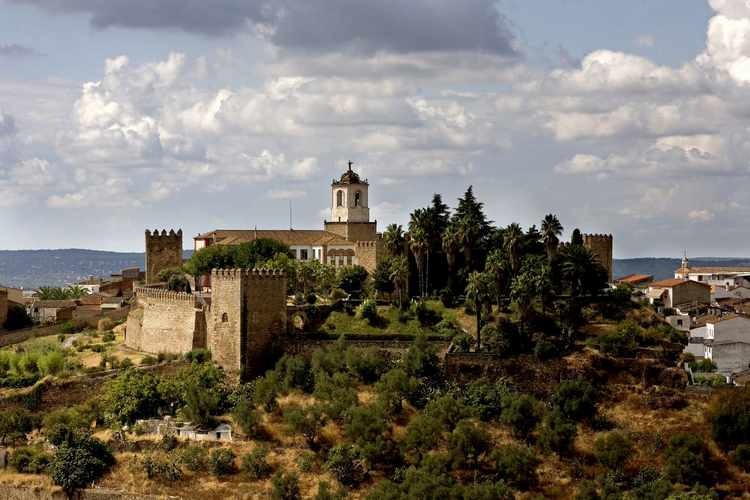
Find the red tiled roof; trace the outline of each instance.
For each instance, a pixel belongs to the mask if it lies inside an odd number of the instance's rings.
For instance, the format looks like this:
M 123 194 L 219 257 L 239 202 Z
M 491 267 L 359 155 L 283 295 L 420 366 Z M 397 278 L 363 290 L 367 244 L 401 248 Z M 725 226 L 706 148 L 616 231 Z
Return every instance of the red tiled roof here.
M 632 274 L 630 275 L 624 276 L 614 281 L 619 283 L 636 284 L 647 282 L 653 280 L 653 275 L 637 274 Z
M 334 233 L 322 230 L 217 230 L 196 236 L 195 239 L 206 239 L 213 240 L 215 244 L 226 245 L 235 245 L 263 238 L 272 239 L 288 245 L 302 245 L 306 246 L 325 245 L 352 245 L 353 243 Z
M 672 288 L 690 283 L 698 284 L 698 285 L 710 288 L 711 287 L 707 284 L 695 281 L 691 281 L 682 279 L 675 278 L 673 279 L 667 279 L 650 283 L 649 286 L 653 288 Z

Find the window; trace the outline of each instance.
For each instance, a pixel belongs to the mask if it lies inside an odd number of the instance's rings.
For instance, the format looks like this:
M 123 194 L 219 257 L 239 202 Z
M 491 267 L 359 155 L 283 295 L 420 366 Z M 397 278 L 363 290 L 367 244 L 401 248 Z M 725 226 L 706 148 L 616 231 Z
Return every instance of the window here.
M 308 260 L 308 250 L 306 249 L 301 249 L 300 252 L 300 260 Z
M 354 199 L 354 207 L 359 207 L 361 204 L 361 191 L 357 191 L 355 194 Z
M 342 207 L 343 205 L 343 192 L 342 190 L 338 190 L 336 196 L 336 206 L 338 207 Z
M 678 326 L 682 327 L 683 325 L 683 321 L 682 319 L 678 319 L 677 322 L 676 322 Z
M 348 256 L 346 257 L 347 263 L 347 265 L 350 266 L 352 265 L 352 258 L 353 260 L 352 256 Z
M 228 322 L 228 315 L 226 312 L 222 314 L 222 319 L 220 320 L 224 323 Z

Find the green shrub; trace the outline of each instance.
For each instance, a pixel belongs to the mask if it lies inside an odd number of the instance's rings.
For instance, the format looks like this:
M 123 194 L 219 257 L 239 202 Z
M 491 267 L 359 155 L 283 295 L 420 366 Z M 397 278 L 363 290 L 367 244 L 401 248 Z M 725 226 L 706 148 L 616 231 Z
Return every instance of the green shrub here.
M 297 457 L 296 462 L 298 467 L 301 472 L 311 472 L 315 469 L 317 462 L 316 455 L 312 452 L 304 451 Z
M 331 292 L 329 297 L 333 301 L 337 301 L 342 300 L 348 297 L 348 296 L 347 292 L 340 288 L 334 288 Z
M 326 481 L 320 481 L 318 484 L 318 491 L 314 499 L 317 500 L 344 500 L 347 498 L 347 494 L 345 490 L 341 489 L 336 489 L 332 486 Z
M 285 473 L 279 472 L 272 478 L 272 500 L 297 500 L 301 498 L 298 476 L 294 473 Z
M 378 395 L 378 401 L 383 407 L 388 415 L 396 415 L 401 413 L 403 400 L 410 400 L 417 392 L 419 381 L 413 377 L 411 377 L 403 370 L 399 368 L 394 368 L 385 374 L 375 386 L 375 390 Z
M 569 455 L 573 449 L 573 445 L 577 431 L 577 427 L 575 423 L 567 420 L 556 414 L 552 414 L 546 419 L 539 435 L 539 442 L 543 449 L 554 452 L 562 456 Z
M 261 422 L 260 416 L 251 402 L 244 399 L 235 406 L 232 414 L 233 416 L 233 421 L 238 424 L 243 433 L 247 436 L 253 437 L 258 435 Z
M 455 397 L 451 394 L 445 394 L 430 401 L 425 408 L 425 414 L 433 418 L 449 432 L 455 428 L 459 421 L 470 416 L 471 411 L 464 403 L 464 401 Z
M 314 385 L 314 379 L 310 363 L 303 356 L 292 356 L 284 355 L 277 363 L 274 370 L 277 375 L 279 389 L 284 392 L 290 392 L 291 390 L 298 389 L 308 393 L 312 392 Z
M 77 489 L 87 485 L 99 478 L 113 466 L 115 461 L 110 449 L 103 443 L 97 439 L 84 434 L 79 434 L 58 446 L 48 470 L 53 482 L 62 487 L 64 491 L 70 494 Z
M 328 417 L 335 420 L 341 420 L 344 416 L 345 412 L 350 408 L 358 404 L 358 398 L 357 391 L 351 378 L 348 374 L 341 372 L 337 372 L 331 376 L 321 369 L 315 375 L 315 385 L 314 396 L 320 402 L 321 408 Z
M 709 404 L 708 415 L 712 430 L 712 436 L 715 441 L 726 450 L 741 444 L 750 444 L 750 405 L 750 387 L 744 387 L 726 391 L 719 391 Z
M 363 479 L 363 471 L 359 457 L 354 447 L 349 445 L 336 445 L 328 451 L 327 459 L 324 465 L 325 469 L 337 480 L 343 484 L 349 486 L 357 484 Z
M 373 406 L 357 406 L 350 409 L 347 413 L 344 425 L 344 433 L 348 440 L 355 444 L 361 457 L 367 460 L 372 464 L 376 463 L 388 454 L 391 448 L 391 443 L 387 438 L 385 434 L 390 427 L 381 407 Z
M 325 421 L 323 414 L 320 408 L 313 406 L 305 408 L 289 408 L 284 413 L 284 418 L 286 423 L 293 432 L 300 434 L 304 437 L 309 447 L 313 448 L 317 447 L 317 441 Z
M 539 460 L 536 455 L 530 448 L 511 444 L 499 447 L 492 455 L 492 460 L 497 479 L 501 480 L 512 486 L 521 490 L 527 490 L 533 488 L 537 483 L 537 478 L 536 469 L 539 464 Z
M 107 385 L 103 397 L 103 407 L 110 418 L 120 423 L 127 424 L 132 424 L 136 419 L 149 418 L 157 414 L 162 404 L 161 396 L 159 392 L 157 379 L 152 374 L 130 369 L 121 374 Z
M 596 413 L 596 405 L 597 395 L 595 390 L 591 384 L 581 378 L 563 381 L 558 387 L 552 398 L 552 403 L 555 410 L 558 413 L 564 418 L 575 422 L 592 419 Z
M 472 338 L 468 334 L 462 333 L 455 336 L 452 341 L 454 347 L 456 352 L 465 353 L 470 352 L 472 344 Z
M 379 318 L 376 301 L 371 299 L 365 299 L 357 309 L 357 316 L 361 319 L 366 320 L 370 325 L 374 325 L 378 322 Z
M 475 424 L 469 420 L 463 420 L 458 423 L 448 439 L 448 452 L 451 458 L 454 467 L 461 468 L 468 466 L 474 468 L 478 467 L 480 459 L 490 447 L 489 436 L 483 427 Z
M 509 401 L 510 392 L 506 383 L 502 381 L 492 381 L 485 379 L 480 379 L 472 382 L 464 391 L 464 399 L 466 404 L 474 413 L 478 418 L 485 422 L 493 420 L 501 415 L 504 400 Z
M 119 361 L 119 368 L 121 369 L 125 369 L 129 368 L 133 366 L 133 361 L 129 358 L 124 358 Z
M 501 418 L 503 423 L 510 426 L 514 436 L 520 439 L 528 440 L 532 432 L 540 420 L 539 413 L 539 405 L 537 400 L 530 395 L 522 394 L 517 396 L 509 395 L 504 402 Z
M 692 371 L 696 372 L 705 373 L 711 373 L 716 372 L 718 367 L 714 361 L 710 359 L 702 359 L 701 361 L 697 362 L 690 363 L 690 367 Z
M 113 342 L 115 341 L 115 334 L 112 332 L 106 332 L 102 337 L 102 341 L 106 343 Z
M 197 445 L 190 445 L 180 449 L 179 453 L 180 461 L 188 470 L 195 472 L 203 471 L 206 470 L 207 465 L 208 453 L 207 449 Z
M 37 448 L 29 447 L 22 447 L 13 451 L 7 463 L 19 473 L 38 474 L 45 472 L 50 462 L 50 455 Z
M 214 476 L 221 477 L 233 474 L 236 470 L 235 465 L 236 454 L 231 450 L 226 448 L 216 448 L 210 452 L 208 462 L 209 470 Z
M 406 429 L 406 433 L 401 444 L 404 452 L 411 458 L 413 463 L 419 463 L 423 455 L 437 446 L 443 432 L 443 428 L 439 421 L 431 416 L 418 414 L 411 419 Z
M 60 351 L 54 350 L 41 355 L 38 360 L 38 367 L 40 372 L 44 375 L 56 375 L 63 371 L 65 364 L 65 357 Z
M 202 348 L 197 348 L 185 353 L 184 357 L 188 362 L 201 364 L 202 363 L 208 363 L 211 359 L 211 352 L 206 349 Z
M 63 323 L 60 327 L 60 332 L 64 334 L 72 334 L 81 332 L 86 329 L 86 324 L 80 323 L 70 320 Z
M 541 340 L 536 343 L 534 350 L 534 354 L 537 359 L 541 361 L 551 360 L 557 358 L 562 354 L 558 346 L 554 343 L 547 340 Z
M 598 437 L 594 444 L 594 453 L 598 461 L 607 468 L 613 471 L 622 471 L 627 461 L 633 453 L 633 447 L 631 441 L 623 434 L 619 432 L 611 432 L 603 436 Z
M 374 348 L 359 349 L 350 346 L 346 351 L 345 355 L 346 365 L 349 371 L 364 383 L 371 384 L 377 381 L 387 369 L 388 361 L 384 354 L 380 349 Z
M 253 402 L 257 405 L 262 406 L 266 412 L 271 412 L 278 406 L 277 397 L 280 384 L 278 379 L 278 375 L 273 371 L 267 372 L 265 376 L 256 379 L 253 392 Z
M 165 482 L 175 482 L 182 479 L 183 474 L 178 462 L 174 459 L 170 457 L 164 458 L 158 458 L 148 454 L 141 462 L 143 469 L 148 479 L 153 479 Z
M 306 295 L 306 303 L 310 305 L 312 305 L 316 303 L 318 299 L 317 295 L 313 292 L 311 292 Z
M 503 482 L 488 482 L 474 483 L 466 486 L 458 485 L 454 488 L 455 493 L 460 495 L 461 500 L 514 500 L 515 497 L 511 489 Z
M 435 378 L 440 372 L 440 365 L 435 348 L 429 343 L 424 335 L 418 335 L 407 351 L 402 360 L 404 370 L 410 375 L 416 377 Z
M 442 315 L 434 309 L 428 305 L 426 301 L 421 300 L 413 302 L 411 308 L 412 312 L 422 327 L 432 327 L 442 320 Z
M 170 433 L 166 433 L 168 434 L 163 435 L 159 445 L 162 451 L 167 452 L 171 451 L 178 447 L 179 442 L 175 435 Z
M 148 355 L 146 356 L 145 356 L 141 359 L 140 364 L 142 366 L 149 366 L 157 364 L 157 359 L 152 356 Z
M 272 468 L 267 460 L 268 450 L 262 447 L 259 447 L 254 449 L 251 453 L 246 454 L 242 459 L 242 471 L 247 475 L 249 479 L 254 481 L 257 480 L 264 479 L 270 475 L 272 471 Z
M 704 475 L 708 458 L 708 450 L 702 437 L 698 435 L 685 433 L 675 435 L 671 438 L 665 452 L 666 463 L 665 468 L 665 472 L 668 478 L 675 482 L 687 485 L 691 485 L 704 479 Z

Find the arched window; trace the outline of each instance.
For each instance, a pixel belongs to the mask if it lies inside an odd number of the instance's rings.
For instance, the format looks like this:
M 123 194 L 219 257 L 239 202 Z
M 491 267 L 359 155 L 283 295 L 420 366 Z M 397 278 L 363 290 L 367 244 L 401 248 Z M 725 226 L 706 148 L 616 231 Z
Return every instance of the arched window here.
M 221 321 L 224 323 L 228 322 L 228 315 L 225 311 L 222 316 Z
M 338 207 L 342 207 L 343 205 L 343 192 L 342 190 L 338 190 L 336 196 L 336 206 Z
M 357 191 L 355 194 L 354 199 L 354 207 L 358 207 L 361 206 L 361 191 Z

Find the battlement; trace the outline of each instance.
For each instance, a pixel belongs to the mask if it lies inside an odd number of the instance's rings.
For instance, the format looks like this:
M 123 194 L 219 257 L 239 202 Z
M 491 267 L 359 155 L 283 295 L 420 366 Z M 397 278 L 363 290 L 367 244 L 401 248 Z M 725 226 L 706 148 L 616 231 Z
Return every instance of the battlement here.
M 613 241 L 613 236 L 610 234 L 582 234 L 585 243 L 589 241 L 593 242 L 597 241 L 604 242 L 608 242 L 608 243 Z
M 256 268 L 252 269 L 212 269 L 211 274 L 212 283 L 216 280 L 222 280 L 227 281 L 243 279 L 250 279 L 265 278 L 280 279 L 285 277 L 284 271 L 264 268 Z
M 181 229 L 179 229 L 175 233 L 174 229 L 170 229 L 168 233 L 166 230 L 161 230 L 161 232 L 158 230 L 151 231 L 146 229 L 145 233 L 145 237 L 155 239 L 160 238 L 170 238 L 174 239 L 177 238 L 182 239 L 182 234 L 183 234 Z
M 355 245 L 359 248 L 376 248 L 377 246 L 377 241 L 357 241 Z
M 169 290 L 156 288 L 134 287 L 133 292 L 137 299 L 148 299 L 158 301 L 164 303 L 180 303 L 191 302 L 195 303 L 196 300 L 196 296 L 192 294 L 181 292 L 174 292 Z

